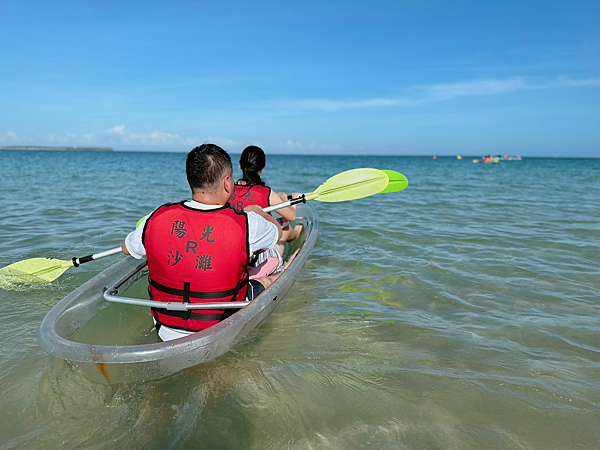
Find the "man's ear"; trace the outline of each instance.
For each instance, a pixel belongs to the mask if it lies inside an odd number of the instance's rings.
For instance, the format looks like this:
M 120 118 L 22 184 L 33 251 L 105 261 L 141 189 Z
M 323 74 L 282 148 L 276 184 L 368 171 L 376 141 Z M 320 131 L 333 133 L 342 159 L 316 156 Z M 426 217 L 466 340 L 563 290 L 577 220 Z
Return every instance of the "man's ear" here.
M 222 182 L 223 187 L 226 193 L 230 194 L 232 191 L 230 188 L 230 177 L 231 176 L 227 175 L 223 177 Z

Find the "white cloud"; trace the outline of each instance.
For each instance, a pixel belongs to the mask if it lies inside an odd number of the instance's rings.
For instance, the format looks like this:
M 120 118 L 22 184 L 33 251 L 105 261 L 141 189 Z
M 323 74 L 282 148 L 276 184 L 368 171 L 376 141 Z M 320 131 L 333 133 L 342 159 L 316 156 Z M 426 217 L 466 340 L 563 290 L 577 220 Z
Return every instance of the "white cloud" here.
M 82 139 L 73 133 L 68 133 L 64 135 L 48 134 L 46 139 L 49 143 L 63 145 L 77 145 Z
M 558 77 L 545 80 L 521 77 L 512 77 L 505 79 L 485 79 L 462 82 L 415 86 L 408 88 L 404 97 L 380 97 L 338 100 L 334 99 L 311 99 L 261 102 L 259 106 L 275 112 L 286 114 L 318 110 L 327 112 L 351 109 L 378 108 L 387 108 L 453 100 L 462 97 L 500 95 L 525 90 L 571 89 L 582 88 L 593 88 L 600 87 L 600 78 L 573 79 L 566 77 Z M 83 133 L 78 135 L 71 133 L 61 135 L 53 133 L 46 136 L 45 144 L 54 145 L 82 146 L 93 145 L 110 146 L 117 149 L 133 148 L 137 149 L 152 148 L 185 151 L 203 143 L 211 142 L 223 147 L 227 150 L 237 152 L 249 143 L 219 136 L 190 137 L 167 131 L 135 132 L 122 123 L 101 132 Z M 289 139 L 273 146 L 283 150 L 299 152 L 324 151 L 338 151 L 343 148 L 337 144 L 329 145 L 299 142 Z M 33 138 L 21 136 L 14 132 L 8 131 L 0 134 L 0 142 L 7 145 L 33 142 Z M 37 138 L 34 144 L 44 144 Z
M 300 151 L 311 152 L 316 150 L 321 151 L 332 151 L 336 152 L 342 149 L 342 146 L 337 144 L 317 144 L 313 142 L 308 143 L 304 143 L 292 140 L 288 140 L 276 146 L 273 146 L 283 150 Z
M 392 99 L 394 98 L 370 98 L 372 99 L 349 100 L 337 100 L 315 99 L 303 100 L 291 102 L 286 102 L 287 105 L 294 105 L 300 109 L 319 110 L 331 111 L 345 109 L 353 109 L 392 106 L 411 103 L 407 100 L 402 98 Z
M 88 134 L 84 134 L 83 136 L 83 140 L 88 144 L 95 144 L 97 141 L 96 135 L 92 133 Z
M 13 143 L 14 143 L 18 142 L 22 140 L 15 132 L 9 131 L 8 132 L 1 134 L 0 135 L 0 142 Z
M 214 143 L 226 149 L 236 149 L 244 147 L 244 143 L 228 138 L 216 136 L 209 136 L 204 138 L 196 137 L 187 137 L 174 133 L 155 130 L 147 133 L 142 133 L 131 131 L 124 125 L 117 125 L 106 132 L 110 137 L 111 145 L 118 146 L 119 144 L 132 145 L 141 145 L 165 147 L 180 147 L 187 150 L 204 143 Z
M 144 133 L 132 132 L 124 125 L 117 125 L 106 131 L 106 135 L 110 135 L 111 143 L 119 145 L 119 143 L 130 144 L 159 145 L 177 145 L 181 144 L 189 146 L 199 141 L 197 138 L 186 138 L 174 133 L 155 131 Z
M 145 144 L 168 144 L 179 143 L 186 140 L 177 134 L 155 131 L 148 133 L 133 133 L 127 134 L 125 138 L 127 142 L 139 142 Z
M 492 79 L 461 83 L 453 83 L 441 84 L 430 86 L 424 86 L 423 89 L 431 100 L 449 100 L 457 97 L 491 95 L 515 92 L 522 89 L 533 89 L 535 87 L 526 83 L 523 78 L 518 77 L 504 80 L 500 80 Z
M 294 142 L 290 140 L 287 140 L 283 145 L 282 147 L 289 149 L 302 149 L 305 147 L 299 142 Z
M 238 151 L 246 145 L 242 142 L 224 137 L 212 136 L 203 138 L 197 137 L 186 137 L 175 133 L 159 131 L 158 130 L 146 133 L 133 132 L 124 125 L 118 125 L 102 132 L 77 134 L 73 133 L 60 134 L 56 133 L 47 134 L 45 138 L 32 140 L 32 138 L 20 136 L 11 131 L 0 133 L 0 144 L 9 145 L 33 142 L 37 145 L 72 146 L 93 146 L 97 145 L 108 146 L 118 149 L 131 148 L 142 149 L 145 145 L 149 148 L 156 148 L 174 150 L 189 150 L 204 143 L 214 143 L 228 150 Z
M 112 129 L 107 130 L 107 133 L 112 134 L 122 135 L 125 134 L 125 125 L 117 125 L 111 128 Z
M 572 87 L 598 86 L 600 86 L 600 78 L 596 78 L 577 80 L 572 80 L 565 77 L 560 77 L 559 81 L 563 86 Z
M 600 78 L 594 78 L 578 80 L 572 80 L 564 77 L 542 82 L 526 79 L 522 77 L 513 77 L 506 79 L 487 79 L 464 82 L 416 86 L 411 87 L 407 90 L 411 95 L 407 97 L 380 97 L 361 99 L 332 100 L 328 99 L 313 99 L 267 102 L 262 104 L 275 109 L 289 113 L 310 110 L 335 111 L 345 109 L 373 108 L 405 105 L 416 105 L 429 102 L 446 101 L 462 97 L 475 96 L 483 96 L 507 94 L 522 90 L 554 89 L 559 88 L 600 86 Z
M 233 140 L 233 139 L 215 136 L 210 136 L 206 139 L 202 141 L 196 140 L 194 145 L 199 145 L 203 143 L 213 143 L 229 151 L 231 149 L 236 151 L 240 151 L 248 145 L 240 141 Z

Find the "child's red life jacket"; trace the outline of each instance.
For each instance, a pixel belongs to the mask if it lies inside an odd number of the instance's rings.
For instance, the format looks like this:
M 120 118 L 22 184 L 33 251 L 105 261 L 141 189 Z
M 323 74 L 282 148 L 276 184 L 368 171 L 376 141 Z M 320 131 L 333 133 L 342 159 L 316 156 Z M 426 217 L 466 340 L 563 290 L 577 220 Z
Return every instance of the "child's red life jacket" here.
M 229 201 L 239 209 L 242 210 L 247 206 L 251 204 L 255 204 L 262 208 L 270 206 L 269 197 L 270 199 L 271 188 L 259 185 L 241 185 L 235 184 L 233 194 Z

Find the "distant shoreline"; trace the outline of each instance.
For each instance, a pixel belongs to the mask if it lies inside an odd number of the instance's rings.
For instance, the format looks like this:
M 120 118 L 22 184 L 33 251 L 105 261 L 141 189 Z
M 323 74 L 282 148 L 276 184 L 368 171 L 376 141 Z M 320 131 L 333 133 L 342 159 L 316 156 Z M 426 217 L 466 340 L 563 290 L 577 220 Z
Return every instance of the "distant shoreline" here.
M 67 147 L 35 146 L 0 146 L 0 150 L 29 151 L 85 151 L 104 152 L 127 153 L 151 153 L 174 154 L 187 154 L 189 150 L 128 149 L 115 149 L 108 147 L 77 147 L 79 146 Z M 398 154 L 390 153 L 384 154 L 336 153 L 282 153 L 274 152 L 269 154 L 273 156 L 304 156 L 327 157 L 338 157 L 342 158 L 355 157 L 398 157 L 425 158 L 432 159 L 433 154 Z M 573 159 L 600 160 L 600 156 L 542 156 L 530 155 L 524 154 L 521 159 Z M 482 159 L 483 155 L 466 155 L 462 154 L 462 162 L 471 162 L 472 159 Z M 451 159 L 456 160 L 456 155 L 452 154 L 437 154 L 437 159 Z M 241 152 L 232 150 L 229 154 L 239 156 Z
M 0 146 L 0 150 L 13 150 L 36 151 L 97 151 L 110 152 L 114 151 L 113 148 L 105 147 L 60 147 L 38 146 Z

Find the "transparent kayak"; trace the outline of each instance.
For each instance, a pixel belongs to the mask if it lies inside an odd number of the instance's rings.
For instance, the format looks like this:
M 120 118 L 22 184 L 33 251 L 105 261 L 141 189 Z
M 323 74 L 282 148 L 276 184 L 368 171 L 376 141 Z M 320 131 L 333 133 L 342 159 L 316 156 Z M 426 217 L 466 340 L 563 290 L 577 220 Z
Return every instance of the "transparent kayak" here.
M 297 206 L 298 220 L 306 225 L 300 237 L 290 244 L 287 253 L 300 248 L 298 255 L 276 281 L 254 300 L 223 321 L 212 327 L 182 338 L 166 342 L 145 343 L 137 345 L 104 345 L 82 342 L 74 336 L 90 322 L 102 314 L 104 309 L 114 304 L 104 299 L 104 292 L 117 286 L 120 294 L 137 285 L 132 291 L 143 292 L 147 284 L 145 262 L 127 256 L 75 290 L 54 306 L 42 321 L 38 335 L 38 343 L 43 350 L 55 357 L 63 359 L 76 366 L 89 378 L 101 384 L 129 383 L 159 379 L 193 366 L 208 362 L 225 353 L 265 319 L 293 284 L 316 242 L 318 234 L 318 219 L 315 211 L 310 205 L 302 204 Z M 135 310 L 135 315 L 151 322 L 148 309 L 142 306 L 128 306 Z M 103 334 L 111 334 L 111 325 L 124 327 L 122 323 L 117 325 L 107 321 L 103 325 Z

